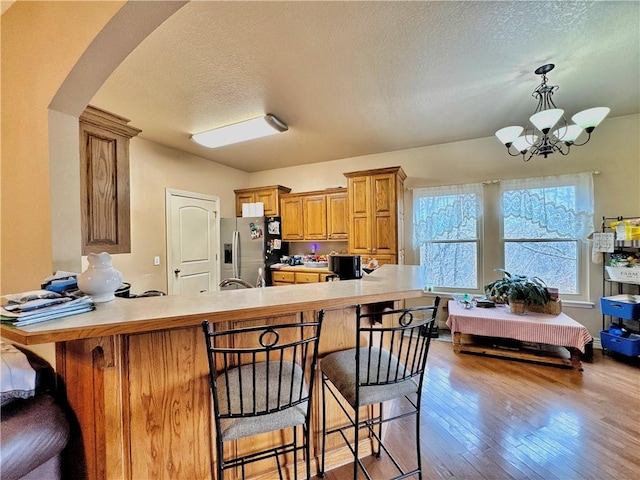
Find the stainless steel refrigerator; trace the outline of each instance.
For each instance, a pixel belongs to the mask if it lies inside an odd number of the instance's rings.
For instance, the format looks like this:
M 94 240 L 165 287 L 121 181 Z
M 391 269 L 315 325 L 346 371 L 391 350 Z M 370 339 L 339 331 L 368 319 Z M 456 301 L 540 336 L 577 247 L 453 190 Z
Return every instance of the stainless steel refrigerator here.
M 221 218 L 220 223 L 220 233 L 222 258 L 220 279 L 233 278 L 239 278 L 255 286 L 258 276 L 258 270 L 262 267 L 267 287 L 272 285 L 271 274 L 269 266 L 280 261 L 280 256 L 288 254 L 288 244 L 282 241 L 281 217 L 238 217 L 234 218 Z M 239 287 L 231 285 L 221 289 L 234 289 Z

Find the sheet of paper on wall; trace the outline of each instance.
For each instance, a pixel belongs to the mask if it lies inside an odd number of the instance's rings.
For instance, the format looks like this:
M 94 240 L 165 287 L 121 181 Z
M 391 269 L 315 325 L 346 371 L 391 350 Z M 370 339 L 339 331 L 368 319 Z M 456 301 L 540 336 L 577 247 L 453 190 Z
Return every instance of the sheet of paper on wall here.
M 598 252 L 614 252 L 614 233 L 599 233 L 597 232 L 593 234 L 593 251 Z

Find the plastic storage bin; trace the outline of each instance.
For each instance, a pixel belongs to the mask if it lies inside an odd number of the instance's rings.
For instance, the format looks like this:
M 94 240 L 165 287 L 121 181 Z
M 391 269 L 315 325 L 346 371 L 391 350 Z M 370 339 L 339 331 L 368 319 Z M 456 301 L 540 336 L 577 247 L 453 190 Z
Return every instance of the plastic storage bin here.
M 601 309 L 603 314 L 627 320 L 640 320 L 640 295 L 615 295 L 617 296 L 601 297 Z
M 610 280 L 619 282 L 628 283 L 640 284 L 640 268 L 636 267 L 627 267 L 609 266 L 605 266 L 605 270 L 607 271 Z
M 636 356 L 640 355 L 640 335 L 636 334 L 632 334 L 628 337 L 623 337 L 611 334 L 606 331 L 601 331 L 600 333 L 602 348 L 620 353 L 627 356 Z

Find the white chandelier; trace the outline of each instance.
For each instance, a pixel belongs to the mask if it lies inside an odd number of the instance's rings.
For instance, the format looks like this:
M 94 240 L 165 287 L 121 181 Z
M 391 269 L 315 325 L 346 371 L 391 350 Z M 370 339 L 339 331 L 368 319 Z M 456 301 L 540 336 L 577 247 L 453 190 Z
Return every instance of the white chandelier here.
M 495 134 L 500 141 L 506 146 L 509 155 L 514 156 L 522 155 L 523 160 L 527 162 L 535 155 L 546 157 L 557 152 L 563 155 L 568 155 L 571 146 L 582 146 L 590 140 L 593 131 L 609 113 L 610 109 L 606 107 L 596 107 L 579 112 L 572 116 L 573 124 L 569 124 L 564 117 L 564 110 L 557 108 L 552 98 L 554 92 L 560 87 L 556 85 L 547 85 L 547 80 L 546 74 L 555 68 L 555 64 L 547 64 L 536 69 L 534 73 L 541 76 L 543 82 L 533 91 L 532 96 L 538 100 L 538 104 L 534 113 L 525 128 L 518 126 L 511 126 L 500 129 Z M 579 144 L 575 143 L 578 138 L 583 132 L 587 132 L 587 138 L 584 142 Z M 512 153 L 512 145 L 518 153 Z

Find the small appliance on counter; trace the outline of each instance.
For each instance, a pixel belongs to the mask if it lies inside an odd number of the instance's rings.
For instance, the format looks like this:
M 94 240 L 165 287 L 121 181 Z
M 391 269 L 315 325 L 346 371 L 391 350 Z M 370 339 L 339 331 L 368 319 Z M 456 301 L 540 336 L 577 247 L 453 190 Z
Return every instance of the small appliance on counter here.
M 362 277 L 361 258 L 359 255 L 337 255 L 333 254 L 328 256 L 328 267 L 333 273 L 337 274 L 340 280 L 360 279 Z

